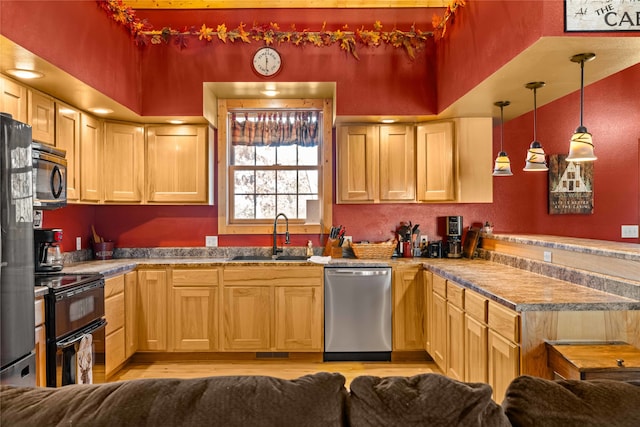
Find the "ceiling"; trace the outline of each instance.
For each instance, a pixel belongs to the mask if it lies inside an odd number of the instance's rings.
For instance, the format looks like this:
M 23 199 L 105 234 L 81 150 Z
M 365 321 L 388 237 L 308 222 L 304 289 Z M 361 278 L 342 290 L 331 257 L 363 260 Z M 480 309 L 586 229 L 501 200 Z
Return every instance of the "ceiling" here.
M 285 1 L 281 0 L 160 0 L 126 0 L 126 4 L 134 9 L 239 9 L 248 8 L 252 9 L 269 8 L 406 8 L 415 7 L 419 8 L 430 7 L 445 7 L 448 2 L 447 0 L 289 0 Z
M 539 40 L 436 116 L 370 116 L 364 117 L 342 116 L 335 117 L 337 122 L 378 122 L 384 118 L 390 118 L 405 122 L 411 122 L 463 116 L 472 117 L 499 117 L 499 109 L 492 104 L 500 100 L 509 100 L 512 104 L 504 109 L 505 121 L 533 110 L 533 93 L 524 87 L 526 83 L 533 81 L 544 81 L 547 85 L 537 91 L 537 105 L 542 106 L 579 89 L 580 81 L 580 65 L 570 61 L 571 56 L 585 52 L 596 52 L 596 59 L 585 64 L 585 85 L 595 82 L 640 62 L 640 37 L 546 37 Z M 134 122 L 163 123 L 170 119 L 181 119 L 188 123 L 204 123 L 204 117 L 171 117 L 141 116 L 90 87 L 74 77 L 17 45 L 0 35 L 0 70 L 4 73 L 6 69 L 28 66 L 43 72 L 46 76 L 40 79 L 27 81 L 23 83 L 83 110 L 96 106 L 111 108 L 114 112 L 109 118 Z M 274 89 L 279 91 L 282 98 L 333 98 L 336 103 L 334 83 L 298 82 L 274 82 Z M 205 83 L 205 97 L 232 98 L 269 98 L 259 92 L 265 89 L 264 83 L 250 82 L 216 83 Z M 211 100 L 205 99 L 204 105 L 212 104 Z

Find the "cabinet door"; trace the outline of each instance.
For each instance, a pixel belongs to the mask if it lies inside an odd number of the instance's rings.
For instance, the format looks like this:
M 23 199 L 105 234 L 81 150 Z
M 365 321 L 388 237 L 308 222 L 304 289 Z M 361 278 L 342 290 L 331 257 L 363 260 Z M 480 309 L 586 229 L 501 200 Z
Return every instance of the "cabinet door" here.
M 424 347 L 424 348 L 430 355 L 432 351 L 431 339 L 431 325 L 433 322 L 433 298 L 432 294 L 433 290 L 433 273 L 425 270 L 423 271 L 424 295 L 424 306 L 425 308 L 423 316 Z
M 254 287 L 228 287 L 223 290 L 223 342 L 224 350 L 231 351 L 271 351 L 271 296 L 272 288 L 265 286 L 258 286 Z
M 393 350 L 423 350 L 423 292 L 420 268 L 416 267 L 410 268 L 404 268 L 400 267 L 394 272 L 393 293 Z
M 414 201 L 416 184 L 415 167 L 415 146 L 413 126 L 397 125 L 380 126 L 379 166 L 379 198 L 381 202 L 406 201 Z
M 105 202 L 117 202 L 138 203 L 143 201 L 144 159 L 144 144 L 143 127 L 134 125 L 108 122 L 105 125 L 105 133 L 103 157 L 104 194 Z
M 432 293 L 433 303 L 433 308 L 431 330 L 431 346 L 432 350 L 431 355 L 438 366 L 443 372 L 446 372 L 446 368 L 447 330 L 446 326 L 447 314 L 447 304 L 445 299 L 436 293 Z
M 448 302 L 447 307 L 447 367 L 446 371 L 448 376 L 463 382 L 464 376 L 464 357 L 465 353 L 464 338 L 464 311 Z
M 128 360 L 138 349 L 137 312 L 137 272 L 130 272 L 125 274 L 125 328 L 125 356 Z
M 193 288 L 183 287 L 173 287 L 173 349 L 181 351 L 211 351 L 217 349 L 217 287 L 197 287 Z
M 465 317 L 465 374 L 464 381 L 471 382 L 479 382 L 488 383 L 488 363 L 487 359 L 488 347 L 488 327 L 482 323 L 467 314 Z
M 80 189 L 81 187 L 80 197 L 82 201 L 93 202 L 99 202 L 103 199 L 102 190 L 102 179 L 103 175 L 102 166 L 102 147 L 103 141 L 102 130 L 103 122 L 82 112 L 80 123 Z
M 147 131 L 147 202 L 153 202 L 206 203 L 208 192 L 208 170 L 207 129 L 203 126 L 182 125 L 184 126 L 148 126 Z
M 456 202 L 461 203 L 493 203 L 493 177 L 491 173 L 486 173 L 493 168 L 493 126 L 491 117 L 479 117 L 475 118 L 455 118 L 455 136 L 458 158 Z
M 27 112 L 27 88 L 17 83 L 2 76 L 0 76 L 0 87 L 1 91 L 0 95 L 0 111 L 11 114 L 13 119 L 27 124 L 28 115 Z
M 138 329 L 138 342 L 139 350 L 146 350 L 167 351 L 167 275 L 165 270 L 140 270 L 138 273 L 138 315 L 137 319 Z
M 488 381 L 493 389 L 493 397 L 496 402 L 502 402 L 504 398 L 506 390 L 511 381 L 519 375 L 519 349 L 518 345 L 500 335 L 493 330 L 489 330 L 488 335 L 489 362 L 488 375 Z
M 450 201 L 455 199 L 455 166 L 453 124 L 449 121 L 429 124 L 423 124 L 417 127 L 417 201 Z
M 110 334 L 105 336 L 105 376 L 107 377 L 116 371 L 125 361 L 125 331 L 123 327 Z
M 276 305 L 275 310 L 276 321 L 275 330 L 275 346 L 277 351 L 322 351 L 322 330 L 323 326 L 322 317 L 323 306 L 322 301 L 322 287 L 281 287 L 275 286 Z
M 338 131 L 337 150 L 337 170 L 337 200 L 344 203 L 355 202 L 368 203 L 376 201 L 378 189 L 379 130 L 377 126 L 341 126 Z
M 64 104 L 56 103 L 56 135 L 55 146 L 66 151 L 67 169 L 67 198 L 70 202 L 79 200 L 80 194 L 79 153 L 80 127 L 80 113 L 76 110 Z
M 36 387 L 46 387 L 46 340 L 45 325 L 40 325 L 35 328 L 35 337 L 36 377 Z
M 55 128 L 54 124 L 55 116 L 55 105 L 54 101 L 51 97 L 29 89 L 28 94 L 28 122 L 32 127 L 32 139 L 39 142 L 54 145 L 55 141 Z

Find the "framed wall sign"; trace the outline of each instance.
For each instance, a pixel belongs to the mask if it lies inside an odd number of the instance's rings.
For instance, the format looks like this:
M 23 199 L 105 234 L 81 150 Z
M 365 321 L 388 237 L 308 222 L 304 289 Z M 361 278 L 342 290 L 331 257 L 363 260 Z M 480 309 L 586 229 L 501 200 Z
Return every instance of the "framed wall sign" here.
M 565 0 L 565 32 L 618 31 L 640 31 L 640 0 Z
M 588 162 L 578 163 L 565 161 L 567 155 L 563 154 L 549 155 L 549 214 L 592 214 L 594 209 L 593 196 L 593 162 Z

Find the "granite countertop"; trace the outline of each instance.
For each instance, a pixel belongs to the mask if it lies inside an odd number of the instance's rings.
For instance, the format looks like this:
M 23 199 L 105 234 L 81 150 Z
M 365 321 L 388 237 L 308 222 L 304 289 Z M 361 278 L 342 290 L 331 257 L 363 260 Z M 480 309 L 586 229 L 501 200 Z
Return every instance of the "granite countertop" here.
M 475 291 L 505 306 L 517 311 L 640 310 L 640 301 L 541 275 L 524 270 L 485 260 L 416 258 L 409 259 L 367 260 L 342 258 L 330 260 L 325 266 L 334 267 L 390 266 L 408 264 L 421 265 L 440 275 Z M 162 258 L 116 259 L 101 261 L 90 261 L 67 265 L 63 268 L 63 273 L 100 273 L 106 276 L 125 273 L 139 266 L 156 267 L 176 266 L 201 267 L 227 266 L 231 265 L 244 266 L 274 265 L 283 266 L 317 266 L 322 265 L 305 261 L 231 261 L 227 258 L 209 257 L 164 257 Z

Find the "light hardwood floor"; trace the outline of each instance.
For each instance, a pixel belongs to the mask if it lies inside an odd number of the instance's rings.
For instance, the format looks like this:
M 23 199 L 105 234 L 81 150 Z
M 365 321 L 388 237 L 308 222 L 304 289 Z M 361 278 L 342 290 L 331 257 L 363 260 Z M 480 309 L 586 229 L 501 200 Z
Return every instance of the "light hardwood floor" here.
M 131 361 L 112 377 L 109 381 L 116 381 L 146 378 L 194 378 L 212 376 L 239 375 L 264 375 L 287 379 L 293 379 L 308 374 L 319 372 L 337 372 L 346 377 L 346 386 L 348 387 L 352 379 L 360 375 L 387 376 L 410 376 L 426 373 L 442 373 L 433 361 L 370 362 L 322 362 L 291 360 L 281 360 L 239 360 L 235 361 L 203 360 Z

